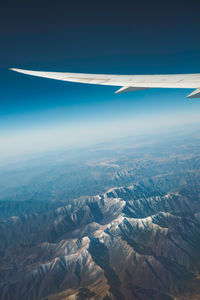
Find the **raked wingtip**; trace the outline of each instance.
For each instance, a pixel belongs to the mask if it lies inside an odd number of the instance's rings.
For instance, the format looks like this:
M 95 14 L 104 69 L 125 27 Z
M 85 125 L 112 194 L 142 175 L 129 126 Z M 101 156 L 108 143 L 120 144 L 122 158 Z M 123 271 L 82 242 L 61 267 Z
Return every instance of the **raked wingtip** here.
M 17 72 L 23 71 L 21 69 L 15 68 L 9 68 L 9 70 Z

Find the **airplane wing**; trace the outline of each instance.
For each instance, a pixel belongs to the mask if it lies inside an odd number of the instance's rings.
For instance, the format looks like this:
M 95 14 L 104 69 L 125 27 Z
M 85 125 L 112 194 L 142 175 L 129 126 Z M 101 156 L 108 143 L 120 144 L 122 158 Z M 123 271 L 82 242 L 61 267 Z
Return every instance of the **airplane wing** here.
M 182 74 L 160 75 L 116 75 L 94 74 L 77 73 L 57 72 L 40 71 L 24 70 L 15 68 L 11 68 L 10 70 L 29 75 L 47 78 L 59 80 L 79 83 L 83 83 L 101 85 L 106 85 L 117 86 L 122 87 L 114 93 L 119 93 L 131 91 L 142 90 L 152 88 L 186 88 L 197 89 L 187 96 L 189 98 L 200 98 L 200 74 Z

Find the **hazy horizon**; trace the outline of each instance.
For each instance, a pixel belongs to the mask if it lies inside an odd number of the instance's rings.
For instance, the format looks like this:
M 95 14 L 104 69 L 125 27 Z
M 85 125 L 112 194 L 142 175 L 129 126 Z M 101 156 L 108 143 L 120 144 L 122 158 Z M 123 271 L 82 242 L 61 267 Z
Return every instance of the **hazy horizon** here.
M 0 153 L 0 162 L 5 161 L 9 161 L 9 159 L 20 158 L 24 156 L 28 157 L 35 154 L 41 154 L 47 152 L 63 149 L 74 149 L 83 148 L 89 146 L 93 146 L 99 143 L 111 142 L 117 139 L 124 138 L 130 136 L 135 137 L 143 135 L 148 135 L 160 133 L 168 131 L 174 133 L 180 128 L 183 130 L 191 127 L 191 126 L 200 124 L 198 112 L 196 113 L 191 114 L 170 114 L 159 116 L 159 114 L 155 114 L 151 116 L 142 116 L 130 118 L 115 118 L 103 120 L 102 122 L 98 121 L 79 122 L 78 124 L 59 123 L 55 125 L 45 124 L 42 126 L 37 126 L 30 128 L 25 128 L 2 133 L 0 135 L 1 146 Z

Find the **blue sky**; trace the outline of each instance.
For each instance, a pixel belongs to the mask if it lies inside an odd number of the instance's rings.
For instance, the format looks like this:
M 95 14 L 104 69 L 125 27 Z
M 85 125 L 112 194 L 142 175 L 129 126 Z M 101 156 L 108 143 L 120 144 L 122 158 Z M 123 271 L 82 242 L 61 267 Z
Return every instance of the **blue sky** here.
M 124 124 L 124 120 L 131 119 L 135 120 L 158 119 L 168 117 L 170 124 L 177 113 L 182 123 L 186 115 L 188 120 L 197 119 L 200 108 L 200 103 L 199 99 L 187 100 L 186 96 L 191 90 L 161 89 L 155 89 L 118 95 L 114 95 L 115 87 L 75 84 L 25 76 L 9 71 L 8 67 L 15 67 L 39 70 L 98 73 L 119 74 L 147 74 L 200 73 L 200 19 L 198 14 L 200 7 L 199 1 L 149 1 L 82 1 L 78 0 L 71 3 L 67 1 L 22 1 L 16 1 L 2 0 L 0 14 L 0 37 L 1 41 L 0 54 L 0 136 L 11 136 L 15 138 L 24 132 L 30 135 L 35 130 L 42 131 L 51 128 L 93 126 L 117 120 L 119 128 Z

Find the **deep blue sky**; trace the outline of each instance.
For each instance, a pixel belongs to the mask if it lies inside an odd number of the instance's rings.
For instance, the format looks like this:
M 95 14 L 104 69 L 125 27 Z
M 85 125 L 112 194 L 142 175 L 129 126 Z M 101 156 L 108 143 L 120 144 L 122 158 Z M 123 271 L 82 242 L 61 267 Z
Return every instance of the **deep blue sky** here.
M 200 110 L 200 100 L 186 100 L 186 96 L 191 90 L 166 90 L 158 89 L 118 95 L 114 95 L 115 87 L 110 87 L 75 84 L 25 76 L 9 71 L 8 67 L 15 67 L 39 70 L 120 74 L 154 74 L 177 73 L 200 73 L 200 4 L 200 0 L 180 1 L 142 1 L 94 1 L 41 0 L 17 1 L 1 0 L 0 9 L 0 132 L 19 129 L 57 124 L 61 122 L 81 123 L 81 121 L 135 116 L 157 114 L 161 116 L 170 113 L 192 112 Z

